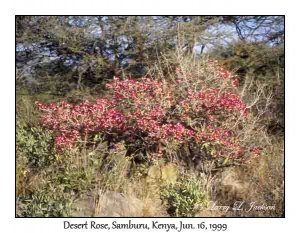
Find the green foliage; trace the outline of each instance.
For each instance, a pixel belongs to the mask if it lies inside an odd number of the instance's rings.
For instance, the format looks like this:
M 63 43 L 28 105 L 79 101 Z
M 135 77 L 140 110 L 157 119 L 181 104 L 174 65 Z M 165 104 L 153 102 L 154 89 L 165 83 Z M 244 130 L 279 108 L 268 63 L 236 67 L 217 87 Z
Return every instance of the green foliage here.
M 24 190 L 26 186 L 26 182 L 27 174 L 30 170 L 23 162 L 19 160 L 17 165 L 16 168 L 16 189 L 17 195 L 21 194 Z
M 201 182 L 194 176 L 190 176 L 192 177 L 182 178 L 181 182 L 168 184 L 163 190 L 161 194 L 162 200 L 167 202 L 168 208 L 168 212 L 171 216 L 184 217 L 194 216 L 194 212 L 197 205 L 205 205 L 208 199 L 208 195 L 203 189 Z
M 283 46 L 271 47 L 264 45 L 252 43 L 233 43 L 225 47 L 216 47 L 210 56 L 216 57 L 219 61 L 227 66 L 231 70 L 236 71 L 239 75 L 243 77 L 247 74 L 252 74 L 258 80 L 262 80 L 266 81 L 270 83 L 276 83 L 276 78 L 283 79 L 284 65 L 284 50 Z
M 61 191 L 64 189 L 64 185 L 53 184 L 49 183 L 43 187 L 38 190 L 26 192 L 26 193 L 18 198 L 18 201 L 22 203 L 21 207 L 19 211 L 19 215 L 23 217 L 65 217 L 71 215 L 71 206 L 73 202 L 74 196 L 70 193 Z
M 67 169 L 62 173 L 57 174 L 53 180 L 53 182 L 59 185 L 63 185 L 64 189 L 64 192 L 75 193 L 79 193 L 81 192 L 89 189 L 94 180 L 95 175 L 93 169 L 89 168 L 85 168 L 87 169 L 75 169 L 71 170 Z
M 64 217 L 72 215 L 72 205 L 74 201 L 82 195 L 91 190 L 95 182 L 95 169 L 90 168 L 82 169 L 75 167 L 70 168 L 66 165 L 65 167 L 61 167 L 57 169 L 53 166 L 41 171 L 35 176 L 28 173 L 26 178 L 20 181 L 22 188 L 22 192 L 19 192 L 17 199 L 19 204 L 18 207 L 18 215 L 24 217 Z M 22 173 L 19 176 L 23 179 Z M 32 178 L 36 177 L 36 180 Z
M 17 124 L 16 137 L 17 157 L 27 163 L 32 167 L 45 167 L 49 165 L 54 158 L 52 155 L 53 145 L 54 145 L 53 140 L 53 136 L 52 132 L 39 126 L 31 127 L 23 124 Z

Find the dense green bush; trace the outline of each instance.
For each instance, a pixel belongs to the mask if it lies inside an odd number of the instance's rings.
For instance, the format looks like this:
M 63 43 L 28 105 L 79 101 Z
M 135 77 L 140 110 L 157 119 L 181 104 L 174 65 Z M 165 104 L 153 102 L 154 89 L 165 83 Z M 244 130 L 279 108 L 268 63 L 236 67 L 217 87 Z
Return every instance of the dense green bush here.
M 161 197 L 164 202 L 167 202 L 168 209 L 168 213 L 172 216 L 183 217 L 187 217 L 194 216 L 197 205 L 205 205 L 208 201 L 208 194 L 204 191 L 203 186 L 199 180 L 194 176 L 190 176 L 192 177 L 182 178 L 181 182 L 173 183 L 168 184 L 163 190 L 161 194 Z
M 59 184 L 54 185 L 50 183 L 45 185 L 44 185 L 39 189 L 35 191 L 28 191 L 22 195 L 18 199 L 19 203 L 22 203 L 18 207 L 19 209 L 17 215 L 24 217 L 65 217 L 71 215 L 71 208 L 73 201 L 73 197 L 72 193 L 64 192 L 63 193 L 64 185 L 57 185 Z
M 44 167 L 48 166 L 55 157 L 52 155 L 52 151 L 54 143 L 53 138 L 53 133 L 49 130 L 43 128 L 39 126 L 31 127 L 27 125 L 19 123 L 16 130 L 16 150 L 18 159 L 29 165 L 31 167 Z
M 93 168 L 79 169 L 78 168 L 67 164 L 63 167 L 54 166 L 50 166 L 46 169 L 40 171 L 34 175 L 35 172 L 31 171 L 24 175 L 20 171 L 19 186 L 20 186 L 17 197 L 18 211 L 17 215 L 24 217 L 60 217 L 71 216 L 72 212 L 72 205 L 75 200 L 93 188 L 92 184 L 95 184 L 95 176 Z

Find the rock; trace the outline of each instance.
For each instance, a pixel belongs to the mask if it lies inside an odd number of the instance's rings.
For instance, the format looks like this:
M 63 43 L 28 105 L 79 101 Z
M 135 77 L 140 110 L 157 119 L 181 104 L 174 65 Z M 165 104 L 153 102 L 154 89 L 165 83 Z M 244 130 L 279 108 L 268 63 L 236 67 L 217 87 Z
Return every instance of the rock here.
M 231 192 L 234 192 L 241 193 L 244 191 L 245 187 L 247 184 L 244 183 L 242 184 L 237 174 L 232 169 L 228 169 L 222 173 L 221 182 L 221 186 L 222 186 Z
M 148 171 L 148 174 L 147 181 L 153 181 L 162 180 L 164 181 L 173 183 L 176 182 L 176 181 L 178 177 L 178 171 L 177 167 L 173 164 L 172 165 L 171 163 L 164 166 L 155 165 L 150 167 Z
M 77 217 L 90 217 L 94 215 L 95 209 L 95 198 L 90 194 L 88 194 L 74 203 L 73 206 L 73 211 L 72 216 Z
M 161 168 L 162 180 L 173 183 L 176 182 L 176 181 L 178 177 L 178 171 L 176 166 L 172 164 L 167 164 L 169 165 L 164 166 Z
M 101 217 L 106 217 L 110 216 L 115 217 L 135 217 L 142 216 L 144 204 L 141 200 L 132 196 L 127 195 L 115 192 L 109 191 L 99 197 L 99 201 L 97 205 L 96 211 L 96 215 L 94 216 Z
M 156 165 L 152 166 L 151 166 L 148 171 L 148 175 L 147 173 L 148 177 L 147 178 L 155 180 L 156 179 L 161 179 L 161 175 L 162 176 L 160 167 Z
M 78 209 L 74 212 L 74 216 L 79 217 L 92 217 L 90 216 L 99 217 L 139 217 L 143 215 L 143 210 L 144 206 L 143 202 L 139 199 L 132 196 L 116 192 L 110 191 L 106 191 L 108 192 L 98 194 L 98 198 L 90 197 L 92 196 L 87 196 L 78 201 L 74 205 L 74 209 Z

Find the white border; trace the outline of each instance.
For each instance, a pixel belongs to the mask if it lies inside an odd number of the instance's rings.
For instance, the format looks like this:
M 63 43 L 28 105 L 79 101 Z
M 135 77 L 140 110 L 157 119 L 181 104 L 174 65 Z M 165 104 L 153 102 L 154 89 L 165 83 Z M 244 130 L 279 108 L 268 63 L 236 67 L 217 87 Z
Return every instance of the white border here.
M 82 1 L 75 0 L 67 1 L 49 0 L 15 1 L 1 1 L 1 34 L 0 38 L 1 42 L 1 86 L 1 167 L 1 199 L 1 219 L 0 232 L 31 232 L 66 232 L 63 228 L 63 219 L 15 219 L 14 205 L 15 201 L 15 160 L 14 142 L 15 134 L 14 130 L 15 108 L 15 58 L 14 54 L 15 48 L 15 27 L 14 22 L 15 14 L 70 14 L 101 15 L 116 14 L 148 14 L 152 15 L 171 14 L 181 15 L 186 14 L 194 15 L 229 14 L 275 14 L 286 14 L 286 219 L 184 219 L 185 222 L 227 223 L 229 227 L 228 232 L 298 232 L 300 221 L 296 218 L 299 213 L 299 179 L 299 144 L 299 94 L 299 55 L 299 45 L 300 41 L 299 28 L 299 17 L 296 10 L 296 1 L 261 0 L 243 1 L 239 0 L 231 1 L 212 0 L 206 1 L 151 0 L 145 1 L 138 0 L 116 1 Z M 68 219 L 72 222 L 77 223 L 94 220 L 92 219 Z M 178 219 L 157 219 L 162 223 L 168 223 L 180 220 Z M 97 222 L 111 223 L 112 219 L 93 219 Z M 155 219 L 134 219 L 135 221 L 150 222 Z M 119 219 L 123 222 L 127 219 Z

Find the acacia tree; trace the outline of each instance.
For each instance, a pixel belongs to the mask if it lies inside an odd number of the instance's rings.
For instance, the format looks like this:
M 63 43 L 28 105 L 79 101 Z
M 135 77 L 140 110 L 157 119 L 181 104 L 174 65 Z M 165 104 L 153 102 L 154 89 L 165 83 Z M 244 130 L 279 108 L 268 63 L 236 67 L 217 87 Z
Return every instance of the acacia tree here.
M 218 22 L 218 17 L 195 17 L 139 16 L 35 16 L 29 17 L 17 16 L 16 20 L 17 22 L 17 64 L 20 78 L 25 73 L 40 77 L 48 75 L 53 76 L 57 74 L 65 77 L 65 81 L 76 82 L 79 89 L 83 85 L 88 85 L 92 86 L 104 79 L 108 79 L 125 68 L 132 67 L 129 71 L 133 71 L 140 64 L 151 64 L 167 51 L 174 50 L 177 43 L 178 25 L 182 33 L 186 35 L 184 43 L 187 51 L 192 51 L 194 46 L 201 38 L 201 33 L 210 26 Z
M 245 41 L 275 45 L 284 44 L 284 16 L 223 16 L 222 22 L 226 24 L 232 24 L 235 28 L 238 36 L 240 40 Z

